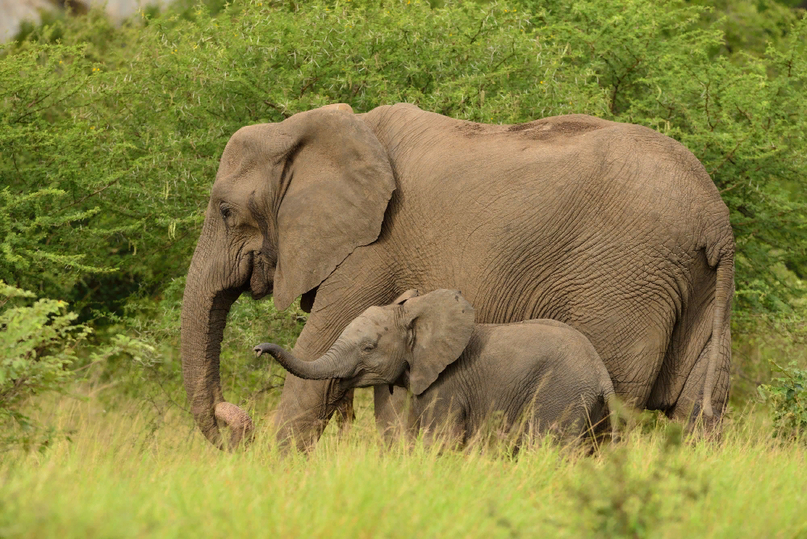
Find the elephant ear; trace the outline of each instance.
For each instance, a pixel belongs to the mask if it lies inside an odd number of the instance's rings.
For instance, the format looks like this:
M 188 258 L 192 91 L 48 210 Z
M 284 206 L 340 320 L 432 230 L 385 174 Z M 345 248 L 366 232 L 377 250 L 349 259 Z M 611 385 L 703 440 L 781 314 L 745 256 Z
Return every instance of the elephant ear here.
M 459 357 L 467 345 L 474 330 L 474 309 L 462 296 L 459 291 L 441 289 L 422 296 L 414 297 L 403 304 L 404 318 L 411 326 L 414 333 L 414 341 L 409 374 L 409 389 L 416 395 L 423 393 L 437 378 L 442 371 Z
M 397 298 L 391 303 L 394 305 L 400 305 L 413 298 L 419 296 L 419 291 L 416 289 L 411 289 L 404 292 Z
M 284 310 L 300 295 L 315 288 L 356 248 L 373 242 L 379 237 L 386 208 L 395 188 L 395 182 L 388 156 L 376 136 L 362 120 L 351 113 L 349 107 L 330 106 L 294 115 L 280 124 L 287 149 L 280 180 L 280 195 L 282 199 L 277 213 L 278 247 L 278 261 L 274 278 L 274 300 L 278 309 Z

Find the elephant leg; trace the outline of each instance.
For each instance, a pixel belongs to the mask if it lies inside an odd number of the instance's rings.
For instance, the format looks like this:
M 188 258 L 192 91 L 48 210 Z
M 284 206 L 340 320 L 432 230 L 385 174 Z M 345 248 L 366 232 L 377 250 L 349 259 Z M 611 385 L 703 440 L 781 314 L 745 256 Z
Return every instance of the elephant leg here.
M 337 405 L 337 417 L 336 419 L 339 426 L 339 430 L 341 434 L 347 434 L 349 431 L 355 419 L 355 412 L 353 403 L 354 395 L 354 390 L 352 388 L 346 392 L 344 397 L 339 402 Z
M 285 379 L 283 390 L 283 395 L 292 395 L 293 398 L 281 399 L 273 420 L 277 439 L 279 444 L 284 451 L 292 448 L 301 451 L 307 451 L 312 449 L 327 425 L 329 420 L 337 408 L 338 400 L 333 398 L 334 393 L 334 384 L 332 380 L 321 381 L 301 379 L 288 372 Z
M 374 404 L 376 425 L 379 432 L 388 444 L 398 439 L 411 438 L 415 435 L 416 423 L 417 419 L 414 412 L 410 397 L 407 390 L 401 387 L 393 386 L 393 393 L 390 395 L 389 386 L 374 386 Z
M 432 418 L 421 425 L 422 436 L 424 446 L 428 448 L 437 447 L 439 451 L 460 449 L 465 445 L 468 440 L 468 433 L 466 421 L 464 414 L 459 413 L 455 413 L 447 417 L 438 418 Z
M 436 445 L 441 449 L 454 449 L 462 447 L 468 440 L 468 435 L 470 430 L 469 419 L 466 408 L 457 402 L 457 397 L 451 389 L 445 387 L 438 391 L 430 391 L 429 396 L 425 393 L 417 397 L 416 410 L 417 425 L 423 437 L 424 444 L 428 447 L 432 447 Z

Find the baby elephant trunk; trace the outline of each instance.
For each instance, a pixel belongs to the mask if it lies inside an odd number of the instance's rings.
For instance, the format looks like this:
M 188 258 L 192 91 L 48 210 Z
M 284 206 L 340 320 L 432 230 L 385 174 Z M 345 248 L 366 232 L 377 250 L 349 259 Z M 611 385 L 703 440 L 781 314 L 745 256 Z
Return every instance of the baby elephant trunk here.
M 322 380 L 348 377 L 352 369 L 339 360 L 338 356 L 333 347 L 319 358 L 312 361 L 304 361 L 297 358 L 292 354 L 276 344 L 270 343 L 263 343 L 253 348 L 257 356 L 267 353 L 274 357 L 288 372 L 302 379 L 315 380 Z

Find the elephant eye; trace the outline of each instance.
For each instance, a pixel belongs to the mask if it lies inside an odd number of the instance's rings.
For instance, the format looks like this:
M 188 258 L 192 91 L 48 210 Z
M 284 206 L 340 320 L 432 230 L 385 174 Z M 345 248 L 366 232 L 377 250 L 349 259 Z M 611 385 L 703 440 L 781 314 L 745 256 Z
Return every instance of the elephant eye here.
M 362 346 L 362 351 L 365 352 L 370 352 L 376 348 L 376 344 L 372 342 L 365 342 Z
M 223 218 L 225 220 L 229 219 L 232 215 L 233 214 L 232 210 L 228 205 L 222 204 L 220 207 L 220 211 Z

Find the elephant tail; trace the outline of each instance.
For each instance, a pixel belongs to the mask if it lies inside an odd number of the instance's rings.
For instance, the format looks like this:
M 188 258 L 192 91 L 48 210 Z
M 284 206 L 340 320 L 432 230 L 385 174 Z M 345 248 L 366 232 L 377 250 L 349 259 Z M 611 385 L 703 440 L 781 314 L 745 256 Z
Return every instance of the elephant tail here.
M 622 405 L 615 393 L 614 387 L 609 375 L 603 366 L 600 378 L 600 395 L 598 399 L 603 405 L 599 408 L 599 413 L 595 414 L 591 417 L 592 425 L 595 438 L 610 435 L 612 441 L 617 441 L 620 423 L 619 414 Z
M 716 369 L 723 346 L 724 335 L 726 327 L 726 310 L 729 305 L 733 288 L 734 254 L 732 250 L 727 253 L 723 252 L 717 263 L 716 272 L 715 302 L 710 347 L 703 392 L 702 410 L 705 416 L 711 418 L 715 415 L 712 406 L 712 396 L 716 378 Z
M 619 412 L 621 408 L 621 404 L 618 399 L 609 378 L 609 386 L 604 392 L 603 396 L 607 410 L 607 415 L 609 426 L 611 439 L 612 443 L 618 441 L 619 437 L 619 427 L 620 423 Z

